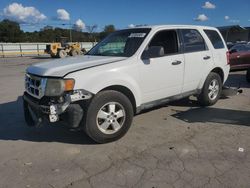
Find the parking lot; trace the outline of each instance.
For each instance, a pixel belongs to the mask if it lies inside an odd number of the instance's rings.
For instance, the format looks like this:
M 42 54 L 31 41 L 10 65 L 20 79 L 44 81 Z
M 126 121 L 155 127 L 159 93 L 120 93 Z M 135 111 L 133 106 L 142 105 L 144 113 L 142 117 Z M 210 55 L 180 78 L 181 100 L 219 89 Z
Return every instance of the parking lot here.
M 0 180 L 0 187 L 40 187 L 44 188 L 79 187 L 83 188 L 94 187 L 128 187 L 165 188 L 172 187 L 176 188 L 189 187 L 220 187 L 244 188 L 250 187 L 250 85 L 245 80 L 245 72 L 232 72 L 226 85 L 236 87 L 240 86 L 243 90 L 242 94 L 228 98 L 224 97 L 214 106 L 207 108 L 200 108 L 195 98 L 186 99 L 168 104 L 164 106 L 144 112 L 134 118 L 134 122 L 128 133 L 120 140 L 112 143 L 100 145 L 96 144 L 81 131 L 71 131 L 59 125 L 55 126 L 46 126 L 39 128 L 30 128 L 25 125 L 22 109 L 22 94 L 24 90 L 24 75 L 26 67 L 32 63 L 51 60 L 46 57 L 19 57 L 17 58 L 0 58 Z

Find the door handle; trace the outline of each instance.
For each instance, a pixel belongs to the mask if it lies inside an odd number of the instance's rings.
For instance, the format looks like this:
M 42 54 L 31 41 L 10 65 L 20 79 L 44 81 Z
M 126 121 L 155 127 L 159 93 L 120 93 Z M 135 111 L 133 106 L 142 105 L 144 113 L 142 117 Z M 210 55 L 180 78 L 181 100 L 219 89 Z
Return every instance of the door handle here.
M 182 62 L 177 60 L 177 61 L 172 62 L 172 65 L 178 65 L 182 63 Z
M 206 56 L 202 58 L 205 60 L 207 60 L 211 58 L 210 56 Z

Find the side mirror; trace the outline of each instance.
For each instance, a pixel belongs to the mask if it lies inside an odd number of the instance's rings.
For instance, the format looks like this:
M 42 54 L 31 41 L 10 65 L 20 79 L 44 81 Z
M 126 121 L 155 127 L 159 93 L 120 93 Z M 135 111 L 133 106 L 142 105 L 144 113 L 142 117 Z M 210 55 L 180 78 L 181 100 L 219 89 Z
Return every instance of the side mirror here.
M 142 55 L 142 59 L 146 60 L 147 59 L 160 57 L 164 56 L 164 48 L 161 46 L 152 46 L 150 47 L 146 50 L 144 51 Z
M 231 54 L 236 53 L 238 51 L 235 49 L 233 49 L 228 52 Z

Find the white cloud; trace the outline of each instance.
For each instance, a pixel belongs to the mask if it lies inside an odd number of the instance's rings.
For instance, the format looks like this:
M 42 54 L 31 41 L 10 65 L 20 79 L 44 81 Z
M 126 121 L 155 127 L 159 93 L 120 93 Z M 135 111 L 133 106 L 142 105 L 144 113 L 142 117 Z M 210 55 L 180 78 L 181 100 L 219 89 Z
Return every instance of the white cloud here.
M 209 19 L 205 14 L 201 14 L 197 16 L 198 17 L 193 20 L 197 21 L 207 21 Z
M 78 29 L 83 30 L 81 29 L 85 29 L 85 23 L 80 19 L 78 19 L 75 23 L 75 25 Z
M 60 20 L 66 21 L 70 20 L 70 14 L 64 9 L 58 9 L 57 12 L 57 18 Z
M 229 20 L 229 22 L 234 23 L 239 23 L 240 21 L 241 20 L 233 19 L 231 20 Z
M 46 19 L 46 17 L 45 15 L 41 13 L 34 7 L 25 7 L 21 4 L 15 3 L 11 3 L 13 4 L 10 4 L 6 7 L 3 10 L 3 17 L 7 18 L 8 19 L 16 21 L 20 23 L 36 23 L 45 19 Z
M 132 28 L 137 27 L 133 24 L 129 24 L 128 27 L 128 28 Z
M 206 2 L 205 3 L 202 7 L 202 8 L 207 9 L 215 9 L 216 7 L 216 5 L 211 3 L 208 1 Z
M 234 23 L 239 23 L 241 21 L 237 19 L 232 19 L 228 16 L 225 16 L 224 18 L 227 22 Z

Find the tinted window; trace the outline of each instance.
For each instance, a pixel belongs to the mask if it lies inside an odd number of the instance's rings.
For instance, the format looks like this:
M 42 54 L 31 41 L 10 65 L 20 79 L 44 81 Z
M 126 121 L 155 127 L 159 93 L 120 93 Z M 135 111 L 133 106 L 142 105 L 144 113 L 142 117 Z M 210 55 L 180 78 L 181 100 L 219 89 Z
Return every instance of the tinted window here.
M 184 29 L 182 30 L 181 30 L 183 38 L 184 44 L 184 52 L 195 52 L 202 51 L 206 50 L 206 45 L 204 40 L 200 33 L 196 30 L 192 29 Z
M 164 50 L 165 55 L 171 54 L 178 53 L 179 49 L 178 48 L 178 43 L 177 34 L 175 30 L 168 30 L 166 31 L 161 31 L 155 34 L 155 35 L 151 41 L 149 45 L 149 47 L 152 46 L 161 46 L 165 49 Z
M 211 30 L 204 30 L 204 31 L 210 40 L 213 45 L 214 48 L 216 49 L 220 49 L 224 48 L 224 44 L 220 36 L 217 31 Z

